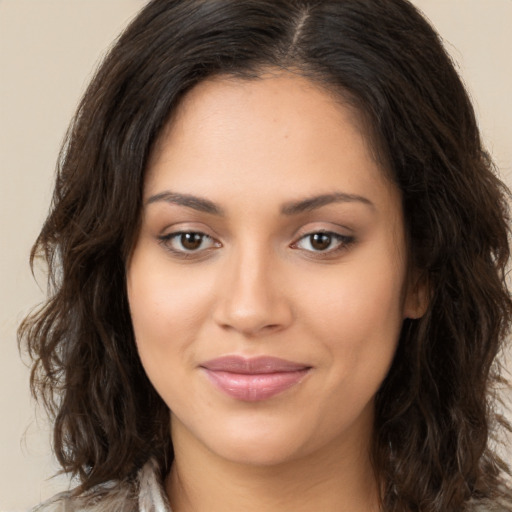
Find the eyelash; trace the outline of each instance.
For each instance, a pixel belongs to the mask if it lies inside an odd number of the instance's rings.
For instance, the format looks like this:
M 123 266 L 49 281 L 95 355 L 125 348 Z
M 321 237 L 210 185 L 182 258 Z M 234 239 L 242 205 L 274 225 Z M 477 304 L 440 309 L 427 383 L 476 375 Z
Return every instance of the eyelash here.
M 171 233 L 158 237 L 160 242 L 166 250 L 170 251 L 174 255 L 186 259 L 186 258 L 197 257 L 203 252 L 216 247 L 221 247 L 220 242 L 215 242 L 213 238 L 204 233 L 196 231 L 180 231 Z M 198 249 L 193 250 L 179 249 L 173 248 L 172 243 L 176 240 L 180 241 L 180 237 L 188 236 L 187 235 L 197 236 L 201 237 L 201 243 Z M 214 244 L 210 247 L 201 250 L 201 246 L 205 240 L 210 240 Z
M 206 234 L 198 231 L 180 231 L 171 233 L 158 237 L 160 244 L 167 250 L 176 256 L 184 259 L 197 257 L 212 249 L 221 247 L 220 242 L 216 242 L 213 238 Z M 326 250 L 316 250 L 302 249 L 315 255 L 315 257 L 324 258 L 332 257 L 349 248 L 355 241 L 355 237 L 324 230 L 319 230 L 302 235 L 298 240 L 289 246 L 294 249 L 300 249 L 299 245 L 302 241 L 309 240 L 310 246 L 313 236 L 321 235 L 329 237 L 329 247 L 334 243 L 338 243 L 334 249 L 330 248 Z M 175 240 L 180 241 L 180 238 L 186 236 L 201 237 L 201 242 L 198 248 L 191 250 L 174 248 L 172 245 Z M 200 248 L 205 240 L 211 240 L 212 246 L 202 249 Z M 181 246 L 184 241 L 181 238 Z
M 329 249 L 325 250 L 313 250 L 303 249 L 317 257 L 322 257 L 326 258 L 334 256 L 347 249 L 354 243 L 355 239 L 353 236 L 343 235 L 338 233 L 325 230 L 320 230 L 308 233 L 300 237 L 298 241 L 293 243 L 290 247 L 294 248 L 298 248 L 300 242 L 305 241 L 309 241 L 310 246 L 313 237 L 320 235 L 325 236 L 330 238 L 329 243 Z M 334 248 L 330 248 L 332 244 L 337 246 Z

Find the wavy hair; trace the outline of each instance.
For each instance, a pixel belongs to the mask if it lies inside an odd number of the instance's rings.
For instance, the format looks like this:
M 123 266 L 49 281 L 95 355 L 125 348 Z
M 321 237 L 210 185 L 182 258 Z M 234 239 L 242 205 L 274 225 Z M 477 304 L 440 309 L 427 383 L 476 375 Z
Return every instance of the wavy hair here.
M 427 313 L 419 320 L 405 320 L 393 365 L 377 396 L 372 461 L 382 489 L 382 508 L 386 511 L 444 512 L 465 510 L 468 503 L 504 499 L 507 492 L 500 482 L 509 469 L 493 450 L 492 433 L 507 426 L 496 412 L 495 388 L 503 382 L 496 359 L 505 342 L 512 314 L 511 300 L 505 282 L 505 268 L 509 259 L 507 190 L 496 175 L 492 161 L 483 148 L 471 103 L 462 83 L 436 32 L 408 0 L 154 0 L 141 10 L 107 55 L 82 99 L 61 151 L 52 208 L 31 253 L 31 264 L 42 257 L 49 269 L 49 294 L 45 303 L 24 320 L 19 331 L 19 343 L 27 348 L 33 360 L 31 383 L 33 393 L 42 399 L 54 421 L 54 451 L 64 470 L 80 477 L 82 492 L 108 480 L 126 480 L 152 455 L 166 474 L 174 456 L 169 430 L 169 411 L 147 378 L 138 357 L 127 303 L 125 265 L 138 231 L 144 173 L 152 147 L 183 96 L 198 83 L 217 74 L 256 80 L 265 67 L 293 70 L 350 103 L 363 118 L 372 149 L 382 168 L 401 190 L 411 261 L 429 283 L 430 301 Z

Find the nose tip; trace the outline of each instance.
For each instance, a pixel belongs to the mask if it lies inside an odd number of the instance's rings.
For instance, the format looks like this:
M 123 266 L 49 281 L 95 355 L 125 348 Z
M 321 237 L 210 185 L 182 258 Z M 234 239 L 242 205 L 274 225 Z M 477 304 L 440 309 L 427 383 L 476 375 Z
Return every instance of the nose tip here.
M 231 268 L 229 273 L 223 280 L 222 295 L 215 312 L 215 319 L 218 325 L 227 330 L 237 331 L 245 336 L 252 337 L 278 331 L 287 327 L 292 320 L 292 309 L 284 288 L 276 282 L 275 275 L 268 266 L 263 266 L 260 262 L 251 264 L 247 262 Z
M 239 304 L 231 304 L 228 311 L 226 311 L 222 317 L 218 319 L 218 323 L 223 329 L 236 331 L 244 335 L 249 337 L 277 331 L 283 328 L 287 324 L 283 321 L 278 321 L 275 314 L 271 315 L 263 311 L 245 307 Z

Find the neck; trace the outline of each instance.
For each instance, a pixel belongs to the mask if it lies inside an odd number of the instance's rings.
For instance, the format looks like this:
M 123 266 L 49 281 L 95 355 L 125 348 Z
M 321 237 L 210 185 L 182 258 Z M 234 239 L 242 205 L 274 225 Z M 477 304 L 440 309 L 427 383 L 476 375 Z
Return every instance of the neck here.
M 315 452 L 302 457 L 276 464 L 262 466 L 232 462 L 216 455 L 190 435 L 183 426 L 173 422 L 173 443 L 175 447 L 175 458 L 171 471 L 166 480 L 166 489 L 174 512 L 224 512 L 228 510 L 279 512 L 289 511 L 302 512 L 317 510 L 324 512 L 377 512 L 379 508 L 377 485 L 369 455 L 369 443 L 364 444 L 336 441 Z

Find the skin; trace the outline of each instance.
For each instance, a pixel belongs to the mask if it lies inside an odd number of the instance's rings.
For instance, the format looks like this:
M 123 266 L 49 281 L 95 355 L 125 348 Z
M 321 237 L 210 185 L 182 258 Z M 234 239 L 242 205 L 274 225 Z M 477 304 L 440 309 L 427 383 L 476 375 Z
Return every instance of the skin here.
M 174 512 L 239 510 L 292 511 L 314 510 L 331 511 L 378 510 L 377 487 L 369 459 L 375 395 L 392 362 L 403 318 L 421 316 L 425 306 L 421 290 L 410 284 L 400 193 L 373 158 L 354 112 L 302 77 L 277 72 L 252 81 L 223 77 L 199 83 L 185 98 L 155 148 L 147 170 L 141 228 L 127 270 L 128 295 L 139 354 L 149 378 L 171 410 L 171 428 L 176 460 L 165 484 Z M 199 366 L 209 359 L 235 354 L 247 357 L 269 355 L 305 364 L 312 369 L 297 385 L 269 399 L 251 403 L 233 398 L 214 387 Z M 196 250 L 186 251 L 181 236 L 170 236 L 183 231 L 205 233 Z M 336 233 L 319 250 L 309 235 L 320 232 Z M 211 205 L 189 200 L 188 195 L 212 202 L 220 212 L 198 210 Z M 307 203 L 303 200 L 335 193 L 340 195 Z

